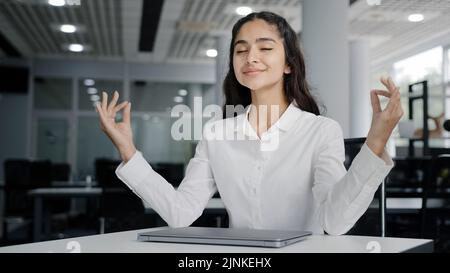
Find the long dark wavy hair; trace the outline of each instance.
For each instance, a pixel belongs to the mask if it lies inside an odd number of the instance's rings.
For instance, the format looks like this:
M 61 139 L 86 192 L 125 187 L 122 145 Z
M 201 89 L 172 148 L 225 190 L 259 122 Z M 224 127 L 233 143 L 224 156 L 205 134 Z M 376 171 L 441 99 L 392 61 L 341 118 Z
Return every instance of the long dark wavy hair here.
M 292 71 L 288 74 L 284 74 L 284 94 L 290 104 L 294 100 L 300 109 L 320 116 L 320 111 L 317 103 L 311 94 L 309 86 L 306 80 L 306 72 L 304 59 L 300 48 L 299 41 L 295 32 L 284 18 L 272 12 L 263 11 L 263 12 L 252 13 L 240 19 L 233 27 L 229 55 L 229 70 L 224 80 L 223 87 L 225 98 L 225 104 L 223 107 L 223 118 L 227 118 L 226 105 L 231 105 L 236 106 L 241 105 L 245 107 L 251 104 L 251 94 L 249 88 L 240 84 L 237 80 L 233 66 L 234 43 L 237 35 L 243 25 L 248 22 L 258 19 L 262 19 L 269 24 L 276 27 L 283 42 L 285 53 L 285 61 Z

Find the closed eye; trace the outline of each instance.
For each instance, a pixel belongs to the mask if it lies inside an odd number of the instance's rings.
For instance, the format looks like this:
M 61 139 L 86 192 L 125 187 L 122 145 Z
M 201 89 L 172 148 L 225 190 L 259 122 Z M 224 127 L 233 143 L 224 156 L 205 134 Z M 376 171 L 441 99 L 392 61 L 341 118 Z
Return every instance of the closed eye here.
M 261 50 L 269 51 L 273 49 L 274 48 L 262 48 Z

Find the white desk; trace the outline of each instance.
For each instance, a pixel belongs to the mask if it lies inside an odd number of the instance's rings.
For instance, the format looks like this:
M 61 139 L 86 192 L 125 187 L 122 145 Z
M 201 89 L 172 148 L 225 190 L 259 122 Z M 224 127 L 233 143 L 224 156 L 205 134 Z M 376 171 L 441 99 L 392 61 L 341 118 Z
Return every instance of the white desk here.
M 417 239 L 391 238 L 356 236 L 338 236 L 316 235 L 311 236 L 304 240 L 295 244 L 281 248 L 271 248 L 249 247 L 227 246 L 192 244 L 159 243 L 145 242 L 137 242 L 137 233 L 140 232 L 160 229 L 162 228 L 154 228 L 89 236 L 20 245 L 0 248 L 0 253 L 11 252 L 38 252 L 42 253 L 51 252 L 69 252 L 73 245 L 79 245 L 80 251 L 85 253 L 102 252 L 118 252 L 122 253 L 131 252 L 145 252 L 150 253 L 154 252 L 163 253 L 231 253 L 235 252 L 264 253 L 303 253 L 307 252 L 320 253 L 354 252 L 359 253 L 369 253 L 374 248 L 368 248 L 372 244 L 379 244 L 379 250 L 382 252 L 392 253 L 397 252 L 433 252 L 433 240 Z

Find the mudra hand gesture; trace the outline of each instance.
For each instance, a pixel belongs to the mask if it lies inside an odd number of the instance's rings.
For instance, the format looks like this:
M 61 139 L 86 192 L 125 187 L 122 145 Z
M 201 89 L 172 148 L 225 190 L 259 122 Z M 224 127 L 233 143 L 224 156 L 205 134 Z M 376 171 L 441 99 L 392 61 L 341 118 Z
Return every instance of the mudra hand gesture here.
M 384 150 L 384 148 L 393 130 L 403 115 L 404 113 L 401 105 L 399 87 L 396 86 L 390 77 L 386 79 L 382 77 L 380 81 L 388 90 L 371 90 L 371 101 L 373 112 L 371 126 L 367 136 L 366 143 L 373 152 L 379 156 L 381 156 Z M 389 102 L 383 111 L 381 108 L 380 101 L 377 95 L 380 95 L 389 98 Z
M 123 161 L 128 161 L 133 156 L 136 151 L 133 141 L 131 125 L 131 103 L 125 101 L 117 105 L 119 95 L 117 91 L 115 91 L 112 99 L 108 106 L 108 96 L 106 92 L 102 92 L 102 102 L 96 104 L 96 110 L 99 114 L 100 118 L 100 123 L 102 131 L 108 136 L 118 150 Z M 120 122 L 116 122 L 115 118 L 117 113 L 122 110 L 123 108 L 123 120 Z

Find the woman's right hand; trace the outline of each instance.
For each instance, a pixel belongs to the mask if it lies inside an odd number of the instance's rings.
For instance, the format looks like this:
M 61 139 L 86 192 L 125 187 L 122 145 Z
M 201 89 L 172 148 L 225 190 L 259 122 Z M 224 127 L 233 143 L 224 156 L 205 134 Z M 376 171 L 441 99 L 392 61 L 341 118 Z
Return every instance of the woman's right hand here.
M 99 114 L 100 118 L 100 125 L 102 130 L 110 139 L 118 150 L 123 161 L 127 162 L 132 157 L 136 151 L 133 141 L 131 125 L 131 103 L 125 101 L 116 106 L 119 96 L 118 91 L 115 91 L 112 100 L 108 106 L 108 96 L 106 92 L 102 92 L 102 102 L 96 104 L 96 110 Z M 116 113 L 123 109 L 123 118 L 122 122 L 115 122 Z

